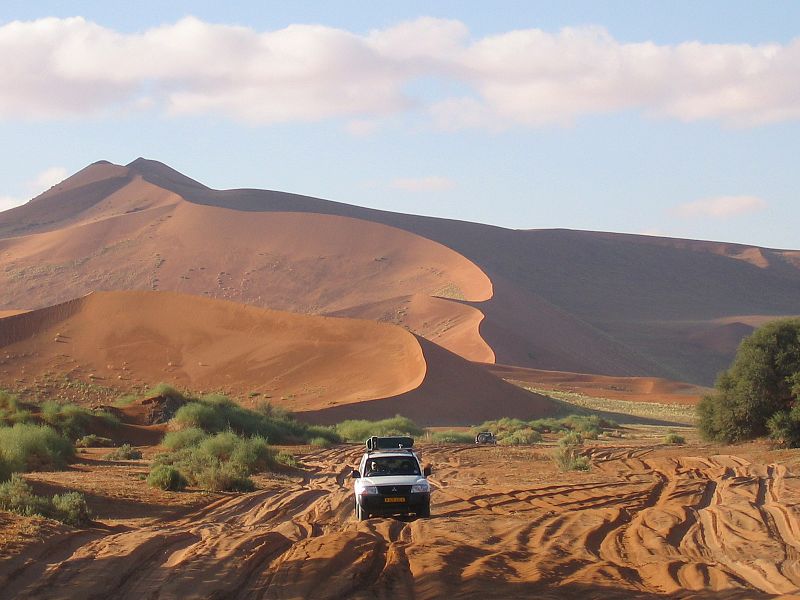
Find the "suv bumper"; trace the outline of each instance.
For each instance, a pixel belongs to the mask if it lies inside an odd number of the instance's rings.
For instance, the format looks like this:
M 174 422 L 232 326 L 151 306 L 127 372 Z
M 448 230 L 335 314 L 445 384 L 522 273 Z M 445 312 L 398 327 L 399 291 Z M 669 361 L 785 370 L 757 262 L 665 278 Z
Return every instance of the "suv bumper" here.
M 363 510 L 370 514 L 380 514 L 385 515 L 418 513 L 430 505 L 430 493 L 415 493 L 402 496 L 405 502 L 385 502 L 386 496 L 377 495 L 363 496 L 358 496 L 358 501 Z

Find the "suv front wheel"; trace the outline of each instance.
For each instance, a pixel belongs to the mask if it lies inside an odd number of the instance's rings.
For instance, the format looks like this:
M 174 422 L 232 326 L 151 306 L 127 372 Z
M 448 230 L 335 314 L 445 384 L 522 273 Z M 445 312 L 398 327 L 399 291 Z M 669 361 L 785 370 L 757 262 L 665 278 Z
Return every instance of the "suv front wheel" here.
M 356 520 L 361 521 L 367 520 L 369 518 L 369 514 L 364 511 L 360 504 L 356 500 L 355 507 L 355 514 Z
M 420 518 L 429 518 L 431 515 L 430 507 L 430 503 L 428 502 L 419 509 L 418 516 Z

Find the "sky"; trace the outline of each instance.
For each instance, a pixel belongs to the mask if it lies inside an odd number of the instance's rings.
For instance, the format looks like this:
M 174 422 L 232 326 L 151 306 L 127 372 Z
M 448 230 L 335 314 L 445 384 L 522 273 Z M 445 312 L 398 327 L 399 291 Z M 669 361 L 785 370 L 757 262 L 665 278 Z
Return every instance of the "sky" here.
M 0 211 L 23 203 L 84 166 L 101 159 L 124 165 L 140 156 L 163 162 L 211 187 L 276 189 L 387 210 L 487 223 L 515 229 L 562 228 L 638 233 L 800 249 L 800 3 L 775 1 L 609 2 L 293 2 L 141 1 L 126 4 L 93 1 L 3 0 L 0 13 Z

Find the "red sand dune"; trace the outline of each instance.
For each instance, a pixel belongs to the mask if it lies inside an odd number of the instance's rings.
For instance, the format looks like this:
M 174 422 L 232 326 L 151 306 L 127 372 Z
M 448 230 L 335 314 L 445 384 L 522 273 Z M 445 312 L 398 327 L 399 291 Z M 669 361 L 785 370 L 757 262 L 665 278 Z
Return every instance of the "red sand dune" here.
M 400 412 L 428 424 L 451 414 L 457 422 L 498 409 L 537 416 L 552 413 L 553 401 L 517 389 L 486 373 L 482 368 L 414 336 L 399 327 L 362 320 L 301 315 L 169 292 L 105 292 L 0 320 L 0 345 L 5 351 L 0 363 L 0 377 L 4 381 L 23 381 L 30 384 L 59 372 L 71 378 L 125 391 L 163 381 L 194 391 L 222 391 L 246 398 L 254 391 L 276 404 L 295 411 L 331 411 L 357 417 L 366 401 L 390 397 L 382 418 Z
M 494 351 L 479 335 L 475 335 L 484 317 L 483 313 L 467 304 L 419 294 L 398 297 L 341 310 L 330 314 L 334 315 L 369 319 L 381 322 L 389 322 L 406 328 L 446 349 L 456 353 L 470 361 L 483 362 L 494 362 Z
M 450 310 L 444 297 L 482 302 L 492 296 L 491 282 L 473 263 L 442 245 L 403 230 L 344 217 L 294 213 L 257 214 L 189 203 L 174 193 L 147 182 L 139 175 L 128 171 L 128 182 L 91 206 L 77 205 L 74 214 L 61 214 L 65 226 L 40 233 L 0 240 L 0 261 L 6 272 L 4 303 L 11 304 L 23 300 L 35 307 L 52 304 L 96 290 L 137 289 L 164 289 L 313 314 L 338 312 L 360 318 L 358 308 L 401 296 L 419 297 L 405 307 L 411 326 L 419 325 L 421 333 L 437 334 L 438 342 L 472 359 L 491 360 L 491 351 L 477 333 L 482 316 L 478 311 L 455 303 Z M 121 174 L 107 165 L 94 165 L 31 203 L 28 218 L 32 222 L 38 205 L 81 189 L 80 185 L 94 185 L 104 173 L 116 182 Z M 426 326 L 432 311 L 440 327 Z M 456 329 L 447 335 L 438 335 L 445 326 Z M 65 207 L 72 205 L 72 198 L 62 198 Z
M 168 289 L 292 311 L 384 318 L 385 311 L 402 309 L 399 298 L 412 297 L 402 324 L 465 357 L 531 368 L 623 376 L 652 376 L 709 385 L 730 360 L 744 328 L 723 330 L 721 343 L 709 329 L 735 315 L 795 315 L 800 302 L 800 252 L 733 244 L 570 230 L 519 231 L 471 223 L 386 212 L 292 194 L 261 190 L 213 190 L 157 162 L 139 159 L 124 167 L 97 162 L 26 205 L 0 214 L 0 283 L 5 289 L 0 308 L 45 306 L 97 289 Z M 467 302 L 484 316 L 466 312 L 462 303 L 430 301 L 437 296 Z

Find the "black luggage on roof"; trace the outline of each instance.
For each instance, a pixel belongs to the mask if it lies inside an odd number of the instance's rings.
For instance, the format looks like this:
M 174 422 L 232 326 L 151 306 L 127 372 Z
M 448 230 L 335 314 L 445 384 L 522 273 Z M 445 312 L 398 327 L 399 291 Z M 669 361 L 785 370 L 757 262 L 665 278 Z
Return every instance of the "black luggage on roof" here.
M 408 449 L 413 447 L 414 441 L 412 437 L 400 436 L 381 437 L 377 436 L 372 436 L 366 440 L 366 445 L 367 451 L 385 450 L 401 448 Z

